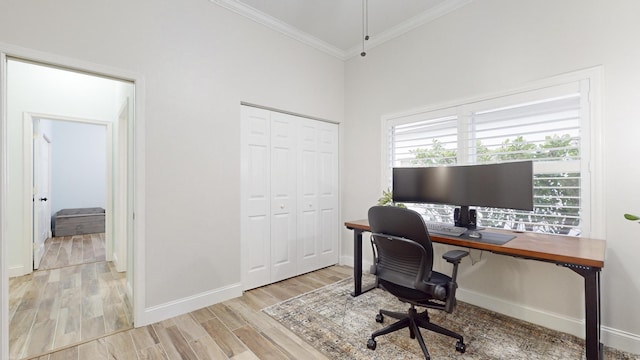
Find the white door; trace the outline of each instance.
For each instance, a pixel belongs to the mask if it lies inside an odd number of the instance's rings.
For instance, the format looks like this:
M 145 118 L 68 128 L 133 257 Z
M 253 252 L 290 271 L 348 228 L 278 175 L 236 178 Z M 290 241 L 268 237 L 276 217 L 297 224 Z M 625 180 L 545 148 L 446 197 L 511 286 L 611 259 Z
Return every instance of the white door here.
M 319 262 L 318 267 L 325 267 L 338 263 L 339 259 L 339 244 L 338 187 L 339 182 L 338 171 L 339 167 L 338 162 L 338 125 L 327 123 L 319 123 L 318 126 L 318 200 L 318 248 Z
M 318 199 L 318 133 L 318 122 L 304 119 L 301 119 L 298 134 L 299 139 L 298 200 L 298 266 L 300 273 L 312 271 L 317 269 L 319 265 Z
M 271 246 L 271 282 L 276 282 L 297 275 L 296 256 L 296 185 L 296 130 L 298 118 L 283 113 L 271 112 L 271 119 Z
M 34 187 L 33 210 L 34 221 L 33 242 L 33 268 L 38 269 L 45 250 L 45 240 L 51 236 L 51 217 L 50 196 L 49 192 L 50 188 L 50 155 L 51 147 L 49 139 L 41 132 L 37 131 L 34 140 Z
M 270 112 L 266 110 L 242 106 L 241 161 L 241 268 L 243 286 L 245 290 L 268 284 L 271 276 L 270 271 L 270 239 L 271 229 L 270 206 Z

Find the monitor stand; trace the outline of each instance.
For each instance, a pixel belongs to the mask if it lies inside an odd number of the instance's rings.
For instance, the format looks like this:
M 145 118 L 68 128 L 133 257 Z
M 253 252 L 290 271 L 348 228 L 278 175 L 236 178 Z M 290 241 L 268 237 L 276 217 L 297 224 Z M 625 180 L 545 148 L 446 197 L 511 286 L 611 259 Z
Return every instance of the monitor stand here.
M 469 206 L 461 206 L 454 210 L 454 222 L 455 226 L 464 227 L 471 229 L 476 229 L 476 221 L 477 217 L 475 209 L 469 209 Z

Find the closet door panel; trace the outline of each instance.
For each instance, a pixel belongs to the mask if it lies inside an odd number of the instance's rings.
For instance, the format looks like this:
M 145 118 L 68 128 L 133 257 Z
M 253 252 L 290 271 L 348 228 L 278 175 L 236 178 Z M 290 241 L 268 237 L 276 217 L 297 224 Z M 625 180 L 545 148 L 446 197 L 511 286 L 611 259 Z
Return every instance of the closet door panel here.
M 318 185 L 319 189 L 318 193 L 319 213 L 319 266 L 322 267 L 334 264 L 339 261 L 339 222 L 338 205 L 339 201 L 338 190 L 339 177 L 338 170 L 338 125 L 326 123 L 318 123 L 318 155 L 319 159 L 318 166 Z
M 306 119 L 300 119 L 300 124 L 298 133 L 299 143 L 298 199 L 298 244 L 302 246 L 298 250 L 298 268 L 300 273 L 304 273 L 318 268 L 318 256 L 319 246 L 318 241 L 319 237 L 318 230 L 318 154 L 317 150 L 318 146 L 318 141 L 317 122 Z
M 241 212 L 241 267 L 244 288 L 249 289 L 267 284 L 270 280 L 270 234 L 271 230 L 270 199 L 270 112 L 259 109 L 242 107 L 241 171 L 241 197 L 242 201 Z
M 289 115 L 277 113 L 272 113 L 271 132 L 271 267 L 271 281 L 276 282 L 297 275 L 296 257 L 297 253 L 296 226 L 296 165 L 297 161 L 296 152 L 296 118 Z

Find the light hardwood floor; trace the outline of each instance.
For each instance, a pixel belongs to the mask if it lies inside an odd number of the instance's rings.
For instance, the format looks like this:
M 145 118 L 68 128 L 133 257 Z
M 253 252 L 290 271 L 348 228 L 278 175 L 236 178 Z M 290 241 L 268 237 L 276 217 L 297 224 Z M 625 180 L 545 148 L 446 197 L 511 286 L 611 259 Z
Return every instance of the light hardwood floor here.
M 352 275 L 352 269 L 344 266 L 332 266 L 270 285 L 245 292 L 243 296 L 147 326 L 121 332 L 37 358 L 39 360 L 167 359 L 231 359 L 235 360 L 258 359 L 328 359 L 280 324 L 261 311 L 263 308 L 346 278 Z
M 104 234 L 90 234 L 47 239 L 45 255 L 42 260 L 40 269 L 31 274 L 9 279 L 9 343 L 10 359 L 29 358 L 101 337 L 131 328 L 132 320 L 130 304 L 126 296 L 126 273 L 118 273 L 111 262 L 104 262 Z
M 49 238 L 45 242 L 45 252 L 39 266 L 39 270 L 53 269 L 68 266 L 101 261 L 105 261 L 105 233 L 97 233 L 95 234 L 79 235 Z

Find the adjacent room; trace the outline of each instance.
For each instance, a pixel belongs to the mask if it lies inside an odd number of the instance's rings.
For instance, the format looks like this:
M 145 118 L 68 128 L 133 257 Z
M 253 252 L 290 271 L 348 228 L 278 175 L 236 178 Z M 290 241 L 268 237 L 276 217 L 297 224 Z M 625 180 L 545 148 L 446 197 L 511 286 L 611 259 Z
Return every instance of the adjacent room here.
M 253 0 L 191 0 L 156 2 L 82 2 L 63 0 L 54 3 L 15 1 L 0 2 L 0 176 L 2 180 L 0 215 L 0 357 L 10 359 L 105 358 L 278 359 L 429 358 L 520 359 L 640 359 L 639 221 L 624 214 L 640 215 L 640 167 L 635 165 L 640 129 L 640 44 L 640 1 L 563 0 L 295 1 L 280 4 Z M 133 329 L 108 331 L 107 313 L 96 298 L 83 311 L 106 331 L 84 336 L 67 320 L 65 334 L 53 323 L 63 317 L 66 300 L 50 300 L 47 313 L 10 299 L 9 283 L 34 271 L 33 237 L 34 205 L 25 200 L 51 198 L 30 192 L 30 129 L 68 124 L 84 119 L 105 131 L 107 188 L 104 207 L 83 194 L 73 205 L 60 204 L 52 192 L 50 215 L 66 208 L 105 208 L 105 260 L 112 260 L 125 285 L 110 289 L 108 295 L 129 297 Z M 78 108 L 88 105 L 87 88 L 59 79 L 45 110 L 30 104 L 43 91 L 18 80 L 11 67 L 29 64 L 116 82 L 102 115 L 64 113 L 61 97 L 74 94 Z M 408 179 L 394 168 L 444 169 L 525 163 L 516 176 L 498 184 L 480 180 L 500 173 L 493 170 L 442 182 L 446 187 L 414 188 L 403 184 L 437 182 L 445 178 L 423 173 Z M 426 287 L 391 274 L 384 262 L 399 252 L 413 259 L 424 250 L 422 270 L 443 281 Z M 31 335 L 63 344 L 62 349 L 10 350 L 11 344 L 31 342 Z M 412 233 L 416 221 L 464 227 L 462 235 L 441 235 L 438 228 Z M 394 316 L 411 329 L 385 333 Z M 69 286 L 56 274 L 47 278 L 53 288 Z M 12 328 L 17 316 L 33 317 L 31 324 Z M 433 324 L 452 330 L 438 335 Z M 15 107 L 18 92 L 25 106 Z M 99 174 L 85 165 L 78 170 Z

